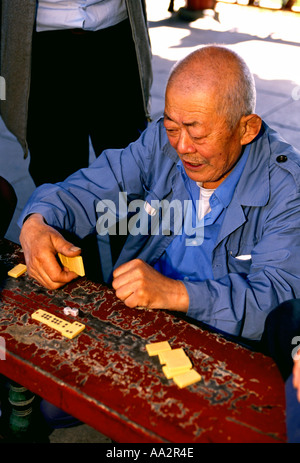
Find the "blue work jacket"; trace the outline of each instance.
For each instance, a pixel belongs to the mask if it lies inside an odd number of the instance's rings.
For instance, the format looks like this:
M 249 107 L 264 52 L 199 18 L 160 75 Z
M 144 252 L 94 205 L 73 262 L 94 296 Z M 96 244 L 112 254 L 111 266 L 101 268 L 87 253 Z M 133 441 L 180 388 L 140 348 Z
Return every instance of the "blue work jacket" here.
M 203 281 L 184 281 L 189 295 L 189 307 L 187 315 L 225 332 L 258 341 L 263 333 L 265 319 L 268 313 L 283 301 L 300 297 L 300 154 L 264 123 L 261 132 L 251 144 L 247 161 L 226 211 L 212 255 L 212 267 L 214 278 Z M 126 192 L 126 201 L 142 200 L 149 204 L 182 203 L 190 198 L 177 166 L 178 156 L 169 142 L 161 119 L 150 125 L 137 141 L 122 150 L 105 150 L 89 168 L 80 170 L 61 183 L 54 185 L 43 185 L 36 190 L 23 211 L 19 224 L 29 213 L 38 212 L 44 216 L 48 224 L 58 228 L 70 230 L 81 238 L 94 232 L 99 216 L 99 200 L 107 199 L 113 202 L 118 210 L 121 192 Z M 139 210 L 138 221 L 148 224 L 148 233 L 138 234 L 130 233 L 114 267 L 134 258 L 140 258 L 152 265 L 157 261 L 176 234 L 172 220 L 167 230 L 162 223 L 159 233 L 151 233 L 149 222 L 153 217 L 147 208 Z M 111 278 L 112 264 L 105 243 L 105 236 L 99 236 L 100 252 L 105 260 L 107 280 Z M 153 216 L 159 221 L 161 210 Z

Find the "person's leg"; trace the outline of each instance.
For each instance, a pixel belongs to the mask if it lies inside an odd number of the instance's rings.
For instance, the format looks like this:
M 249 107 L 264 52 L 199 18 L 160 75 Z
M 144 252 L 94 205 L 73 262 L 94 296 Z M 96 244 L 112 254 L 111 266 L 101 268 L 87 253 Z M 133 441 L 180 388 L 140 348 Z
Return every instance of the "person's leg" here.
M 285 383 L 286 413 L 286 423 L 288 443 L 300 443 L 300 404 L 297 398 L 297 392 L 293 385 L 293 354 L 295 347 L 299 342 L 295 342 L 300 335 L 300 300 L 291 300 L 281 304 L 269 314 L 266 320 L 263 338 L 263 343 L 267 353 L 273 358 L 277 365 Z
M 0 374 L 0 441 L 6 436 L 9 424 L 9 410 L 8 393 L 8 389 L 6 385 L 7 383 L 7 378 Z
M 40 404 L 40 411 L 42 416 L 50 430 L 65 428 L 73 427 L 82 424 L 82 422 L 45 400 L 42 400 Z
M 33 439 L 37 441 L 47 440 L 48 436 L 56 429 L 67 428 L 76 426 L 82 424 L 80 421 L 49 402 L 37 396 L 36 395 L 32 404 L 32 411 L 30 423 L 30 426 L 25 436 L 28 440 Z M 9 392 L 11 381 L 7 378 L 1 375 L 0 376 L 0 443 L 1 441 L 1 436 L 7 438 L 10 434 L 10 427 L 9 420 L 12 412 L 12 408 L 9 402 Z
M 1 214 L 0 227 L 0 238 L 4 237 L 9 226 L 15 210 L 17 203 L 17 197 L 13 187 L 7 180 L 0 176 L 0 210 Z
M 123 148 L 138 138 L 147 125 L 140 82 L 138 65 L 129 21 L 125 21 L 118 25 L 96 33 L 91 39 L 94 43 L 89 47 L 90 53 L 90 88 L 91 92 L 90 97 L 89 125 L 92 143 L 97 157 L 106 148 Z
M 83 38 L 66 31 L 48 32 L 34 33 L 33 42 L 31 84 L 28 113 L 27 137 L 30 154 L 30 162 L 29 171 L 36 185 L 44 183 L 53 183 L 63 180 L 69 175 L 80 168 L 88 166 L 89 152 L 89 141 L 86 122 L 85 72 L 83 42 Z
M 262 341 L 268 353 L 275 361 L 280 371 L 285 382 L 292 372 L 293 364 L 293 360 L 292 353 L 295 346 L 293 343 L 296 336 L 300 336 L 300 299 L 293 300 L 290 300 L 281 304 L 269 314 L 266 320 Z

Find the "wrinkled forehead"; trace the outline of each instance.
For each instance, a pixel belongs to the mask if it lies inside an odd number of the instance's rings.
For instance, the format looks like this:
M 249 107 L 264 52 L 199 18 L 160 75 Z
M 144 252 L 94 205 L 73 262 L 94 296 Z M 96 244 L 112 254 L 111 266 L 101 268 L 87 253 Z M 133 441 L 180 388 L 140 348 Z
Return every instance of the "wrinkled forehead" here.
M 207 68 L 199 65 L 194 65 L 186 66 L 171 75 L 166 86 L 166 95 L 171 93 L 173 98 L 174 95 L 180 95 L 187 98 L 192 95 L 196 97 L 200 94 L 203 98 L 206 94 L 208 97 L 219 98 L 222 94 L 222 88 L 227 87 L 228 80 L 223 73 L 222 77 L 212 69 Z
M 197 85 L 190 83 L 187 85 L 182 85 L 178 80 L 173 82 L 166 87 L 165 100 L 165 109 L 170 108 L 176 108 L 184 110 L 199 112 L 197 111 L 205 112 L 216 111 L 220 104 L 221 93 L 219 87 L 216 85 L 209 85 L 207 81 Z

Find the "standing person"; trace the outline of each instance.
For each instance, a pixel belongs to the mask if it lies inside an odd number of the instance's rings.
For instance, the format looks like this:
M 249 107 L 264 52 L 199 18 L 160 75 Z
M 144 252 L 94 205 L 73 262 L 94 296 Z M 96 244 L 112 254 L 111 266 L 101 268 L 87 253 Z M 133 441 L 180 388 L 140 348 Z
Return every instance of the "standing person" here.
M 30 151 L 29 171 L 36 185 L 61 181 L 80 168 L 89 165 L 89 136 L 97 157 L 105 148 L 123 148 L 136 139 L 145 128 L 149 119 L 149 96 L 152 78 L 150 43 L 147 26 L 145 0 L 87 0 L 83 1 L 47 0 L 0 0 L 2 17 L 1 26 L 1 74 L 6 80 L 6 100 L 1 102 L 1 115 L 8 129 L 15 135 L 22 146 L 25 154 Z
M 0 226 L 0 240 L 4 237 L 10 224 L 12 218 L 17 204 L 17 197 L 14 189 L 10 183 L 4 178 L 0 175 L 0 215 L 1 219 Z

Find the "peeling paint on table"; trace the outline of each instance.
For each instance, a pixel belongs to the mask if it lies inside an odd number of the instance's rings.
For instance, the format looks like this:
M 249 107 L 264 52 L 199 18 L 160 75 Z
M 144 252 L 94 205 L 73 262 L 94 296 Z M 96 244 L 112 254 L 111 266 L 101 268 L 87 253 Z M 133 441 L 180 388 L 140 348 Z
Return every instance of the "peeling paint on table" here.
M 285 442 L 284 386 L 277 368 L 270 358 L 226 339 L 167 311 L 130 309 L 117 299 L 112 289 L 84 278 L 79 278 L 61 289 L 53 291 L 47 290 L 25 274 L 17 279 L 7 277 L 7 271 L 19 262 L 24 262 L 22 252 L 19 247 L 4 240 L 0 245 L 1 262 L 0 323 L 0 335 L 6 340 L 7 360 L 0 362 L 0 371 L 118 442 L 271 442 Z M 168 340 L 173 348 L 182 347 L 202 377 L 202 381 L 180 390 L 173 381 L 165 378 L 157 357 L 149 357 L 145 348 L 146 343 Z M 77 320 L 86 325 L 85 330 L 72 340 L 65 338 L 58 332 L 31 319 L 31 314 L 38 309 L 46 310 L 59 317 L 74 322 L 74 317 L 64 315 L 63 309 L 67 306 L 79 309 Z

